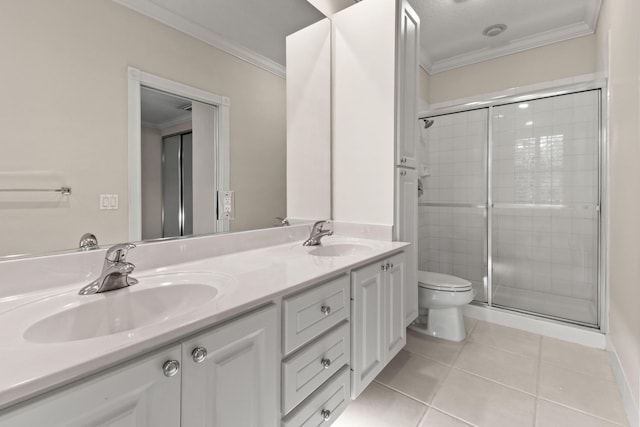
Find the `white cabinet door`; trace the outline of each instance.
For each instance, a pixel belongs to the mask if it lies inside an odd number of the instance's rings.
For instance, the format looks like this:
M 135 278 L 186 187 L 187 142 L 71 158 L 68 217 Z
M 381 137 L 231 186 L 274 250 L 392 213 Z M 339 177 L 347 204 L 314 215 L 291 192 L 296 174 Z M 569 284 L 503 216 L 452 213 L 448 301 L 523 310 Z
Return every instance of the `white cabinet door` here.
M 352 335 L 351 340 L 352 398 L 355 399 L 382 370 L 386 364 L 406 345 L 405 314 L 404 310 L 405 300 L 404 293 L 406 285 L 407 254 L 403 252 L 389 258 L 352 271 Z
M 406 0 L 401 0 L 399 4 L 398 16 L 397 53 L 396 113 L 396 138 L 397 154 L 396 165 L 413 168 L 417 167 L 417 148 L 418 126 L 417 98 L 418 88 L 418 66 L 419 30 L 420 24 L 418 16 Z
M 397 187 L 396 214 L 396 240 L 413 243 L 411 247 L 405 250 L 407 258 L 406 267 L 406 285 L 404 293 L 405 297 L 405 326 L 407 326 L 417 318 L 418 314 L 417 254 L 418 248 L 417 230 L 418 226 L 417 222 L 418 208 L 418 175 L 417 171 L 412 169 L 398 168 L 396 177 Z
M 278 319 L 276 306 L 271 306 L 257 311 L 218 327 L 182 343 L 183 369 L 182 414 L 182 426 L 195 427 L 251 427 L 274 426 L 279 423 L 279 351 L 277 327 Z M 197 349 L 205 349 L 206 357 L 202 352 L 193 354 Z M 201 361 L 198 356 L 204 356 Z
M 168 349 L 129 363 L 122 367 L 113 369 L 65 389 L 58 389 L 51 394 L 19 408 L 0 415 L 0 425 L 7 427 L 43 426 L 54 427 L 87 427 L 91 426 L 112 427 L 175 427 L 180 425 L 180 396 L 181 378 L 179 370 L 174 376 L 168 377 L 163 374 L 163 365 L 166 361 L 173 360 L 180 362 L 180 346 L 176 345 Z
M 385 264 L 381 261 L 352 272 L 352 334 L 351 339 L 352 399 L 356 398 L 377 375 L 384 368 L 384 310 L 385 297 L 384 286 L 384 272 Z
M 406 282 L 406 254 L 402 253 L 391 257 L 387 260 L 386 265 L 387 270 L 385 276 L 385 337 L 385 364 L 389 362 L 406 344 L 406 333 L 404 307 L 405 302 L 404 293 Z

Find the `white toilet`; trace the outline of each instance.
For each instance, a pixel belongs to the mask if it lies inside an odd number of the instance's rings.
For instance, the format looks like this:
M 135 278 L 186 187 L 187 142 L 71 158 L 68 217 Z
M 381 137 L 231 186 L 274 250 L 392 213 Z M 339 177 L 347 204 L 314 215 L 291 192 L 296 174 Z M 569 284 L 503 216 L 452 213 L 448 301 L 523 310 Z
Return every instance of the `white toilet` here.
M 418 271 L 419 291 L 419 306 L 421 315 L 418 322 L 411 328 L 417 331 L 435 337 L 455 341 L 463 341 L 466 336 L 462 312 L 462 307 L 472 301 L 476 292 L 472 288 L 471 282 L 461 278 L 445 274 L 422 271 Z M 418 323 L 426 318 L 426 324 Z

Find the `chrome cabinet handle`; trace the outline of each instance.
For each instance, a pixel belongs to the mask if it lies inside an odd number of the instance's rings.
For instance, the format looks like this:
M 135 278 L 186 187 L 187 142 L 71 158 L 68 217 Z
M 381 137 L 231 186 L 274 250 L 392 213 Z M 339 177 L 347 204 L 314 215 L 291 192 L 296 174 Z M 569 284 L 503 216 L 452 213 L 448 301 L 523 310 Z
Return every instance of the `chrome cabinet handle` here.
M 388 270 L 387 269 L 387 266 L 384 264 L 381 265 L 381 270 L 384 271 Z
M 191 354 L 194 362 L 197 363 L 201 363 L 205 360 L 207 355 L 207 351 L 206 348 L 202 347 L 196 347 L 192 352 Z
M 321 415 L 324 421 L 328 421 L 329 420 L 331 415 L 331 411 L 326 409 L 324 409 L 321 411 Z
M 331 364 L 331 360 L 328 358 L 322 358 L 321 360 L 321 364 L 325 370 L 329 368 Z
M 176 375 L 179 371 L 180 367 L 180 363 L 176 360 L 167 360 L 163 365 L 163 372 L 166 377 L 171 377 Z
M 321 311 L 325 316 L 329 315 L 331 311 L 331 307 L 327 305 L 322 305 L 321 310 Z
M 402 171 L 400 172 L 401 176 L 406 176 L 407 172 L 406 171 Z
M 407 158 L 406 157 L 402 157 L 401 159 L 401 163 L 405 163 L 407 162 Z
M 386 270 L 392 269 L 394 267 L 393 263 L 387 263 L 386 266 Z

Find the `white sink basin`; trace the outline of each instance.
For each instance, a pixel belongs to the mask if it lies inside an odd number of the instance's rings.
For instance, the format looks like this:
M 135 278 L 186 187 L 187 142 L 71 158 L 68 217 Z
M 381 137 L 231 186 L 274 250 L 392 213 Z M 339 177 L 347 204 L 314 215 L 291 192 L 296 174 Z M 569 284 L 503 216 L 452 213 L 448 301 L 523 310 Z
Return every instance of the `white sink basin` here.
M 198 282 L 198 276 L 207 276 L 202 274 L 191 278 L 187 275 L 152 276 L 151 278 L 140 278 L 140 284 L 126 288 L 94 295 L 72 297 L 67 294 L 31 304 L 35 306 L 45 304 L 50 307 L 58 297 L 63 309 L 57 310 L 41 318 L 26 329 L 23 335 L 26 340 L 38 343 L 53 343 L 73 341 L 99 337 L 133 330 L 165 321 L 198 308 L 214 299 L 219 293 L 218 286 L 206 280 Z M 69 298 L 73 298 L 73 302 L 68 302 Z
M 367 254 L 373 251 L 372 247 L 365 244 L 357 243 L 332 243 L 315 247 L 308 252 L 310 254 L 314 256 L 331 257 L 337 257 L 359 255 Z

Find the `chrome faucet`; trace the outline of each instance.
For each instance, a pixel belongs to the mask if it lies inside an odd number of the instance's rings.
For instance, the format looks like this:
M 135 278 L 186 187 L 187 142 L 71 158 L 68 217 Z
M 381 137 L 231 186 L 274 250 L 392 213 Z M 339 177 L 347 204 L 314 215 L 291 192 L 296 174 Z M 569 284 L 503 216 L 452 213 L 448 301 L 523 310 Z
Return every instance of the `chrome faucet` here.
M 286 217 L 276 217 L 276 219 L 280 222 L 279 226 L 290 226 L 290 223 Z
M 135 265 L 126 261 L 126 257 L 129 250 L 137 247 L 133 244 L 128 243 L 124 244 L 119 244 L 112 247 L 107 250 L 102 271 L 98 279 L 83 287 L 79 292 L 80 295 L 85 295 L 105 292 L 118 289 L 137 284 L 138 280 L 128 276 L 135 268 Z
M 321 244 L 321 238 L 325 236 L 332 235 L 334 230 L 324 229 L 323 226 L 325 225 L 329 225 L 331 221 L 327 220 L 322 220 L 314 223 L 312 227 L 310 237 L 303 242 L 303 246 L 317 246 Z

